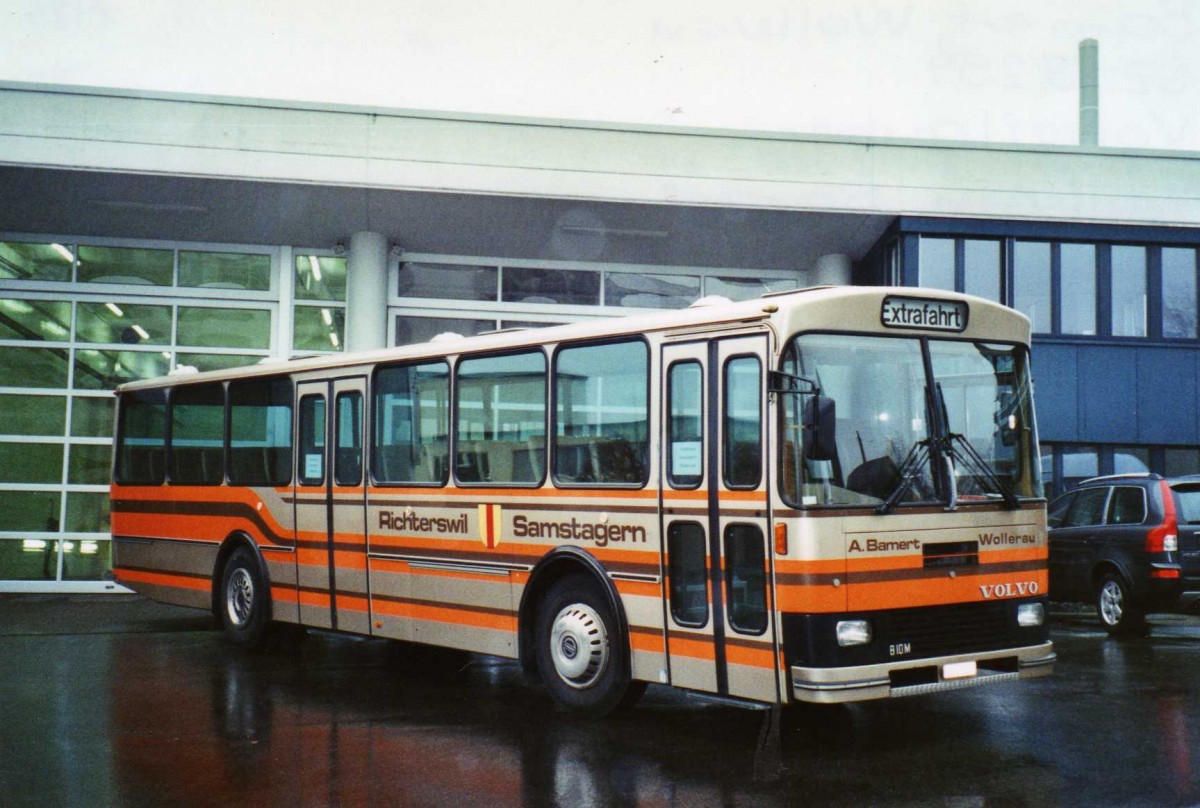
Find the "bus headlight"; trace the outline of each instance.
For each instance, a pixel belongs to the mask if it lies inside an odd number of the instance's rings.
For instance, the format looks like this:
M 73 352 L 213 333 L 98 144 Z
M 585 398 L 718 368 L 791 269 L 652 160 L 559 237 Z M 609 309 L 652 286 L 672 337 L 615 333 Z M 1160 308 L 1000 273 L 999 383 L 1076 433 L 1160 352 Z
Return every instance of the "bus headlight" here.
M 870 622 L 866 620 L 844 620 L 836 623 L 836 635 L 839 646 L 844 647 L 869 644 L 873 636 Z
M 1045 609 L 1043 603 L 1026 603 L 1018 605 L 1017 614 L 1017 622 L 1020 627 L 1032 627 L 1041 626 L 1045 620 Z

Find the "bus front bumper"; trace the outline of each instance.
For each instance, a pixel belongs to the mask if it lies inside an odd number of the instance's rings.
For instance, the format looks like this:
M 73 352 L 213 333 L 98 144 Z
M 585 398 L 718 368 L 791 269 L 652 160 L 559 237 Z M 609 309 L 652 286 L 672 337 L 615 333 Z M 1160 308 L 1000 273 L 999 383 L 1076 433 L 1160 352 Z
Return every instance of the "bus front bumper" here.
M 799 702 L 836 703 L 925 694 L 1048 675 L 1053 671 L 1056 658 L 1051 641 L 1034 646 L 1012 649 L 892 662 L 884 664 L 837 668 L 815 668 L 792 666 L 791 673 L 793 698 Z

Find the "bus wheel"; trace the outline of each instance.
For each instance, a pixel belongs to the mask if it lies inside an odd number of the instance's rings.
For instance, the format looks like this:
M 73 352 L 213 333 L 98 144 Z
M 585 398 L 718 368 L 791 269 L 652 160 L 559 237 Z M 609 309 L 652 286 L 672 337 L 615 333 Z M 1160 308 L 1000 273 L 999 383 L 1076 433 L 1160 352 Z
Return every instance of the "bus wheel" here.
M 1096 599 L 1099 617 L 1105 629 L 1114 636 L 1128 636 L 1145 634 L 1147 627 L 1144 614 L 1132 601 L 1129 589 L 1123 578 L 1115 573 L 1109 572 L 1102 577 L 1097 588 Z
M 555 701 L 570 711 L 593 716 L 605 715 L 621 705 L 631 686 L 623 671 L 627 669 L 624 649 L 613 642 L 616 632 L 616 621 L 602 593 L 592 579 L 583 575 L 572 575 L 554 583 L 537 614 L 537 661 L 540 674 Z
M 236 644 L 252 648 L 261 646 L 268 625 L 266 600 L 268 596 L 263 578 L 256 559 L 247 548 L 241 547 L 233 552 L 225 566 L 221 580 L 220 611 L 221 621 L 227 636 Z

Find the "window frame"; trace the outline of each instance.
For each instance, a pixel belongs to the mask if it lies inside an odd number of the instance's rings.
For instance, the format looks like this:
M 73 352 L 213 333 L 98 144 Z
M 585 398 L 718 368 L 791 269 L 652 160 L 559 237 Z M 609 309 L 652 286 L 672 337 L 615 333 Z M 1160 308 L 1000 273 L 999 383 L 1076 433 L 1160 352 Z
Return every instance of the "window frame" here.
M 295 397 L 295 384 L 292 378 L 286 375 L 275 375 L 230 380 L 226 386 L 226 481 L 230 486 L 251 487 L 289 487 L 298 481 L 295 464 L 297 441 L 297 403 Z M 240 392 L 242 387 L 260 384 L 269 390 L 276 382 L 286 389 L 287 410 L 289 419 L 286 463 L 282 464 L 287 471 L 285 479 L 265 478 L 247 480 L 233 479 L 233 437 L 234 407 L 248 406 L 234 403 L 235 393 Z M 264 405 L 254 405 L 269 409 L 271 403 Z M 282 447 L 263 447 L 277 450 Z
M 161 486 L 166 484 L 167 470 L 168 422 L 169 412 L 166 388 L 151 388 L 143 390 L 127 391 L 118 399 L 117 418 L 117 429 L 114 444 L 114 460 L 112 478 L 115 484 L 123 486 Z M 132 478 L 119 474 L 122 468 L 121 453 L 124 446 L 128 413 L 127 396 L 137 397 L 152 396 L 161 398 L 162 414 L 161 453 L 162 459 L 160 472 L 156 477 Z M 157 402 L 146 402 L 153 404 Z
M 664 476 L 669 486 L 674 490 L 696 490 L 704 484 L 706 468 L 706 448 L 709 438 L 705 419 L 707 410 L 705 399 L 705 365 L 699 358 L 683 358 L 670 363 L 666 369 L 667 393 L 664 405 L 664 417 L 665 425 L 663 439 L 666 447 Z M 700 474 L 685 476 L 697 478 L 694 483 L 681 482 L 674 476 L 674 455 L 673 451 L 675 432 L 673 425 L 672 405 L 675 401 L 675 379 L 673 374 L 676 369 L 688 365 L 695 366 L 699 373 L 699 406 Z
M 370 459 L 367 470 L 371 484 L 383 487 L 413 487 L 442 488 L 450 483 L 453 452 L 453 438 L 456 431 L 455 395 L 453 367 L 449 357 L 434 356 L 376 365 L 371 374 L 370 385 L 370 414 L 369 429 Z M 447 432 L 445 438 L 446 462 L 438 481 L 387 480 L 379 476 L 377 466 L 383 445 L 379 440 L 378 426 L 381 422 L 380 408 L 381 384 L 379 380 L 380 375 L 392 370 L 434 366 L 441 365 L 445 370 L 445 379 Z
M 171 486 L 218 486 L 226 483 L 228 466 L 229 405 L 226 384 L 222 381 L 191 384 L 182 384 L 170 389 L 168 398 L 167 417 L 166 462 L 166 483 Z M 215 479 L 206 479 L 202 481 L 177 481 L 175 462 L 175 409 L 179 397 L 193 391 L 217 389 L 221 390 L 221 403 L 222 419 L 219 442 L 219 449 L 221 458 L 219 472 Z
M 766 536 L 760 524 L 734 521 L 725 525 L 722 531 L 722 540 L 721 544 L 724 573 L 725 616 L 730 628 L 739 635 L 760 636 L 766 634 L 770 627 L 770 611 L 768 598 L 769 584 L 768 551 L 766 545 Z M 730 542 L 737 529 L 750 529 L 758 536 L 757 545 L 747 540 L 746 545 L 755 547 L 760 552 L 758 571 L 762 577 L 760 592 L 762 596 L 761 627 L 756 623 L 752 626 L 741 626 L 734 619 L 735 589 L 735 570 L 739 568 L 731 561 Z
M 1076 496 L 1064 516 L 1064 522 L 1070 519 L 1083 496 L 1093 491 L 1099 491 L 1103 493 L 1103 501 L 1098 511 L 1100 521 L 1077 524 L 1062 524 L 1061 528 L 1092 528 L 1105 525 L 1113 486 L 1107 485 L 1103 486 L 1092 486 L 1075 491 Z
M 296 430 L 295 451 L 296 471 L 294 476 L 296 486 L 308 489 L 325 488 L 330 478 L 328 435 L 329 431 L 330 409 L 326 393 L 313 393 L 302 394 L 296 406 L 297 413 L 294 426 Z M 319 402 L 323 405 L 322 430 L 323 443 L 319 444 L 322 467 L 320 479 L 306 475 L 304 465 L 308 454 L 304 450 L 306 446 L 304 425 L 305 421 L 304 412 L 305 402 Z M 318 444 L 313 444 L 312 448 L 318 448 Z
M 504 488 L 535 489 L 543 486 L 548 475 L 550 434 L 553 404 L 552 364 L 544 348 L 535 346 L 522 346 L 518 348 L 459 355 L 453 363 L 451 389 L 451 429 L 448 466 L 449 476 L 455 486 L 463 488 Z M 543 432 L 546 444 L 543 450 L 543 465 L 540 476 L 532 481 L 517 482 L 488 480 L 472 481 L 460 479 L 457 473 L 457 457 L 459 452 L 461 419 L 460 411 L 462 383 L 460 374 L 465 363 L 523 355 L 541 356 L 543 367 Z
M 651 422 L 654 400 L 652 378 L 654 359 L 648 339 L 643 335 L 621 335 L 614 337 L 566 342 L 555 345 L 552 353 L 548 379 L 550 387 L 549 418 L 547 437 L 548 456 L 547 461 L 547 475 L 556 488 L 567 490 L 576 489 L 615 489 L 638 490 L 646 488 L 650 483 L 654 461 L 652 453 L 654 426 Z M 645 373 L 646 407 L 644 417 L 646 428 L 646 438 L 642 448 L 645 459 L 645 467 L 642 480 L 635 482 L 611 482 L 593 481 L 577 482 L 560 479 L 557 473 L 558 461 L 558 382 L 559 360 L 564 351 L 617 344 L 639 344 L 644 348 L 646 364 Z
M 721 467 L 722 483 L 727 490 L 757 490 L 762 486 L 764 478 L 764 464 L 766 453 L 766 420 L 768 416 L 764 411 L 765 365 L 762 357 L 758 353 L 749 352 L 732 355 L 726 358 L 721 369 L 721 421 L 720 425 L 721 437 Z M 730 438 L 730 395 L 729 374 L 731 365 L 738 360 L 753 359 L 757 364 L 757 436 L 758 460 L 755 478 L 752 483 L 730 483 L 730 464 L 732 455 Z
M 1104 524 L 1119 526 L 1134 526 L 1145 525 L 1149 515 L 1149 505 L 1144 487 L 1132 485 L 1122 485 L 1118 484 L 1111 487 L 1104 515 Z M 1124 490 L 1136 490 L 1140 495 L 1142 518 L 1136 522 L 1117 522 L 1111 520 L 1112 513 L 1116 504 L 1118 492 Z
M 710 580 L 708 543 L 705 527 L 701 522 L 689 520 L 672 521 L 667 528 L 667 566 L 669 610 L 673 621 L 679 626 L 701 630 L 709 624 L 712 611 L 710 600 Z M 684 528 L 696 528 L 699 545 L 698 557 L 701 562 L 701 577 L 704 594 L 704 615 L 700 621 L 683 620 L 676 608 L 677 602 L 682 599 L 677 597 L 676 583 L 679 576 L 676 573 L 675 559 L 679 555 L 674 548 L 678 542 L 691 537 L 678 533 Z

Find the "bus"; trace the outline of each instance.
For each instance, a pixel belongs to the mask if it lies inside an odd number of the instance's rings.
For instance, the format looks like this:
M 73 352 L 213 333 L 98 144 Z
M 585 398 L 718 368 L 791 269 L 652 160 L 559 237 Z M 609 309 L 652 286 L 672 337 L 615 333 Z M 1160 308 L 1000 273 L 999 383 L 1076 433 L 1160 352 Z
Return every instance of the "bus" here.
M 254 647 L 286 623 L 516 659 L 567 710 L 596 716 L 633 703 L 652 682 L 746 703 L 841 702 L 929 693 L 1048 674 L 1056 662 L 1046 622 L 1047 542 L 1029 359 L 1030 321 L 1018 312 L 980 298 L 919 288 L 817 287 L 740 302 L 707 301 L 679 311 L 473 336 L 442 335 L 429 343 L 132 382 L 118 388 L 111 504 L 115 578 L 154 600 L 212 610 L 233 642 Z

